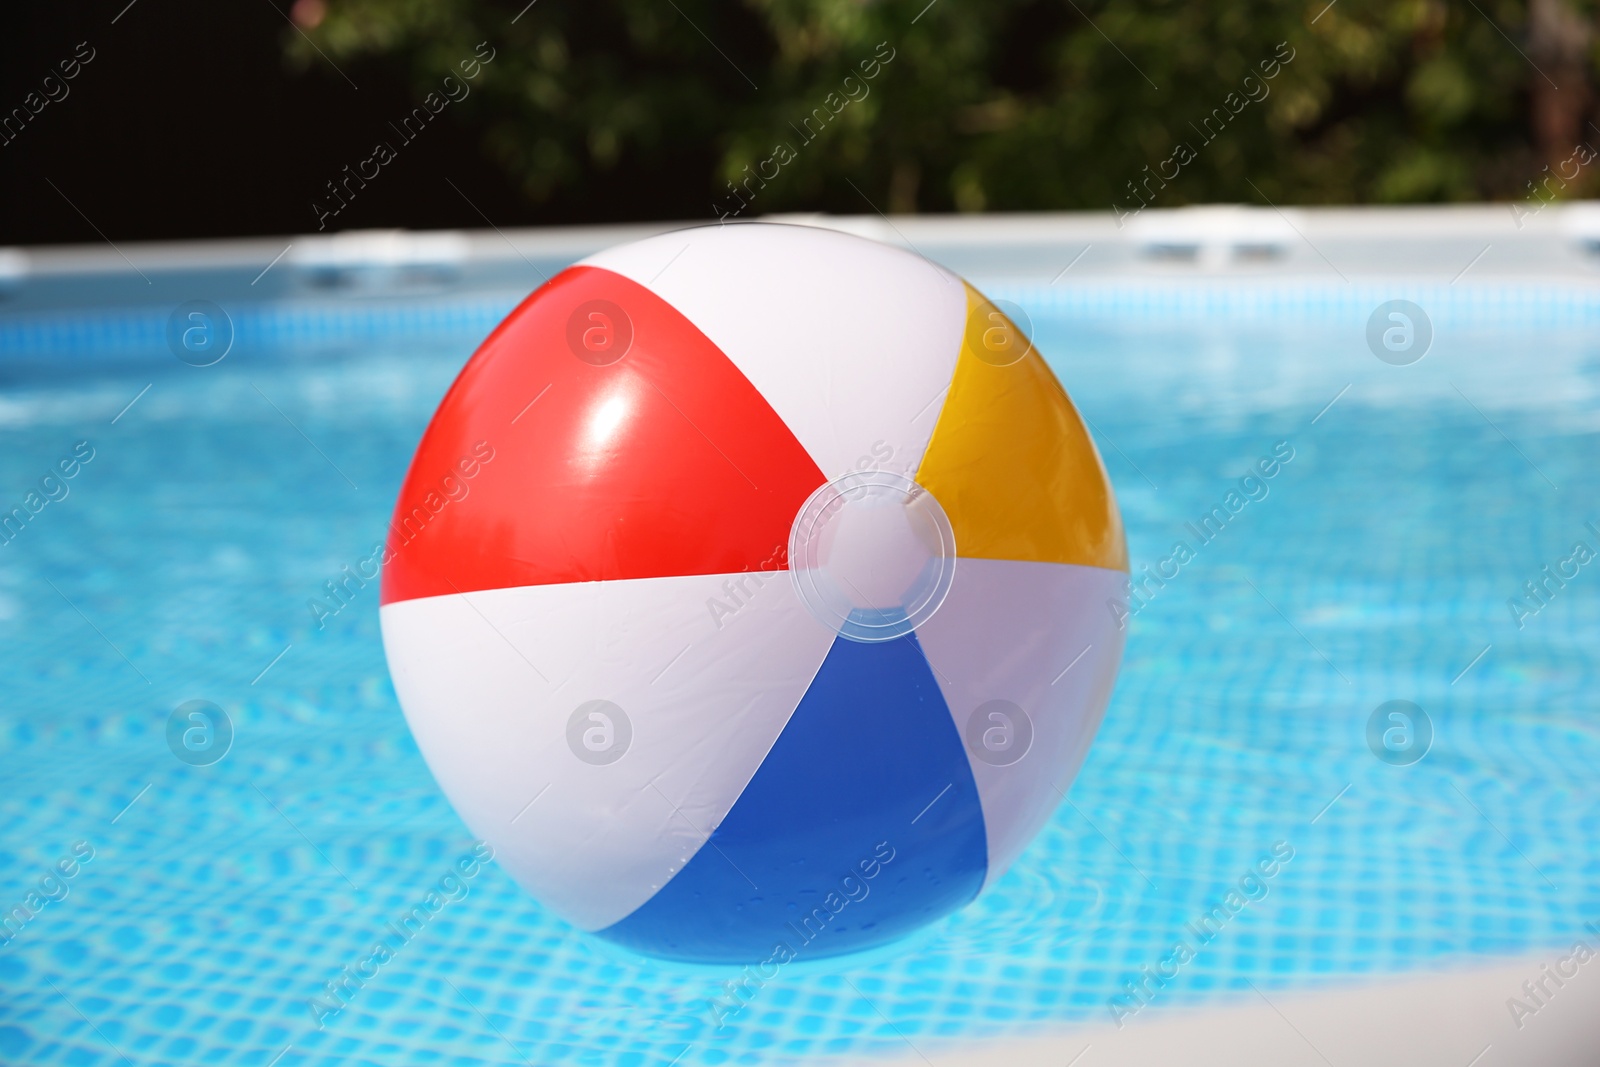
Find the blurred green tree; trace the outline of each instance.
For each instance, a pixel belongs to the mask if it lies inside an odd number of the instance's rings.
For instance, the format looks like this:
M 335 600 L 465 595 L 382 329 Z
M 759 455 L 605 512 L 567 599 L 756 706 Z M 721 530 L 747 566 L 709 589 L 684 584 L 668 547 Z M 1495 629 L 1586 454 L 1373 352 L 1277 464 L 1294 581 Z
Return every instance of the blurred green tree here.
M 1595 0 L 1228 0 L 584 0 L 296 0 L 287 47 L 294 58 L 377 56 L 405 66 L 427 92 L 482 40 L 497 49 L 474 112 L 490 150 L 533 200 L 559 207 L 602 185 L 622 200 L 643 183 L 673 182 L 687 214 L 750 215 L 778 210 L 886 212 L 1137 208 L 1199 202 L 1412 202 L 1571 196 L 1599 187 L 1600 161 L 1574 160 L 1581 144 L 1600 146 L 1591 83 L 1596 67 Z M 625 204 L 591 204 L 584 217 L 630 217 Z

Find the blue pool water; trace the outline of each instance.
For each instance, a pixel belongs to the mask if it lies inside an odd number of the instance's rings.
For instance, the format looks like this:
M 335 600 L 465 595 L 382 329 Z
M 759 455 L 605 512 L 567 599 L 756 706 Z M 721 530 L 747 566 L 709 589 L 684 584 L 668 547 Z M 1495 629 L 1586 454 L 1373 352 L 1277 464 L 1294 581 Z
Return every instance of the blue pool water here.
M 1269 990 L 1478 961 L 1567 943 L 1600 913 L 1599 733 L 1600 559 L 1515 617 L 1507 601 L 1600 533 L 1600 297 L 1485 286 L 1188 287 L 1124 284 L 1003 291 L 1030 311 L 1036 338 L 1092 425 L 1119 493 L 1135 569 L 1160 566 L 1183 540 L 1193 553 L 1133 617 L 1125 666 L 1103 729 L 1066 803 L 1017 865 L 980 901 L 889 952 L 789 966 L 716 1024 L 710 1005 L 731 973 L 650 962 L 575 932 L 544 912 L 491 863 L 321 1025 L 311 1004 L 474 846 L 427 772 L 394 701 L 379 640 L 375 583 L 319 630 L 306 603 L 380 539 L 410 452 L 444 388 L 511 297 L 464 296 L 376 319 L 291 308 L 237 308 L 237 350 L 212 368 L 187 367 L 158 349 L 165 315 L 57 316 L 0 325 L 0 511 L 9 510 L 83 441 L 94 455 L 0 553 L 0 909 L 15 908 L 61 859 L 76 872 L 0 951 L 0 1064 L 743 1064 L 934 1052 L 949 1040 L 1005 1037 L 1074 1021 L 1109 1022 L 1108 999 L 1183 939 L 1199 948 L 1144 1012 Z M 1373 306 L 1401 295 L 1429 309 L 1436 335 L 1426 359 L 1402 368 L 1375 359 L 1363 336 Z M 211 767 L 180 763 L 167 745 L 168 714 L 193 699 L 215 702 L 233 721 L 232 751 Z M 1366 740 L 1372 711 L 1389 700 L 1414 701 L 1432 722 L 1432 750 L 1409 767 L 1380 761 Z M 1189 530 L 1261 457 L 1293 456 L 1207 544 Z M 1275 847 L 1283 861 L 1210 941 L 1198 945 L 1195 927 Z

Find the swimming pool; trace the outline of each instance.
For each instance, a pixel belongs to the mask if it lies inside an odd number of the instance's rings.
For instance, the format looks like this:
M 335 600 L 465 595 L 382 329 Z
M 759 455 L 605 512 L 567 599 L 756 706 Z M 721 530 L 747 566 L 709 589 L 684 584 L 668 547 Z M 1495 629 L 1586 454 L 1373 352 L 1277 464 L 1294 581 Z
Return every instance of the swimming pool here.
M 312 293 L 226 302 L 236 342 L 220 363 L 188 367 L 161 350 L 169 306 L 59 305 L 0 320 L 0 510 L 29 512 L 0 550 L 0 670 L 5 742 L 0 907 L 10 912 L 54 870 L 49 896 L 0 949 L 0 1063 L 358 1063 L 713 1064 L 832 1062 L 992 1040 L 1237 997 L 1522 955 L 1573 944 L 1600 915 L 1596 797 L 1600 562 L 1579 561 L 1577 542 L 1600 550 L 1600 291 L 1590 283 L 1420 273 L 1400 278 L 1090 272 L 1088 259 L 1065 276 L 973 278 L 1027 309 L 1035 338 L 1091 425 L 1118 491 L 1140 595 L 1106 607 L 1132 627 L 1125 665 L 1104 726 L 1068 800 L 1017 865 L 978 902 L 910 940 L 866 957 L 795 963 L 727 998 L 735 972 L 646 961 L 563 926 L 487 862 L 377 966 L 370 951 L 474 846 L 428 773 L 397 709 L 378 636 L 376 582 L 350 587 L 332 615 L 308 608 L 372 552 L 421 429 L 459 366 L 518 293 L 506 282 L 446 286 L 379 306 Z M 231 750 L 210 766 L 175 759 L 168 716 L 185 700 L 213 701 L 232 721 Z M 1369 346 L 1369 321 L 1381 303 L 1405 299 L 1421 308 L 1432 336 L 1423 358 Z M 1433 734 L 1425 757 L 1369 739 L 1369 720 L 1388 701 L 1411 701 L 1407 730 Z M 1164 978 L 1128 1000 L 1146 967 Z M 327 985 L 359 969 L 337 1001 Z

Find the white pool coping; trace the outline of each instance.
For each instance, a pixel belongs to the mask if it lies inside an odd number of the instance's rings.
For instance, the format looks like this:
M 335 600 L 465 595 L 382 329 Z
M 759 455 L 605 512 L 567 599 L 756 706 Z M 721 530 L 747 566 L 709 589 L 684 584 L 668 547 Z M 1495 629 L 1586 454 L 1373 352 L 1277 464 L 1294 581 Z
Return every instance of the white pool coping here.
M 1558 965 L 1567 952 L 1558 949 L 1536 957 L 1432 974 L 1375 977 L 1361 985 L 1347 981 L 1318 990 L 1244 992 L 1204 1009 L 1163 1008 L 1157 1001 L 1119 1028 L 1109 1022 L 1057 1029 L 1027 1037 L 982 1043 L 939 1045 L 920 1040 L 900 1057 L 849 1060 L 853 1067 L 1249 1067 L 1592 1067 L 1600 1061 L 1600 956 L 1562 966 L 1577 973 L 1559 985 L 1540 968 Z M 1532 1011 L 1512 1012 L 1512 997 Z M 1530 995 L 1522 983 L 1545 982 Z
M 1517 204 L 1388 208 L 1283 208 L 1222 205 L 1147 211 L 1133 217 L 1101 213 L 1028 213 L 971 216 L 777 215 L 760 220 L 826 226 L 913 249 L 962 273 L 993 279 L 1049 283 L 1112 275 L 1255 278 L 1297 276 L 1328 279 L 1404 275 L 1548 278 L 1600 281 L 1600 202 L 1569 202 L 1541 207 Z M 619 225 L 441 231 L 385 230 L 219 240 L 0 248 L 0 286 L 15 291 L 46 281 L 76 277 L 198 271 L 242 274 L 257 285 L 266 277 L 332 270 L 519 268 L 565 264 L 614 244 L 688 226 L 713 224 L 709 219 Z

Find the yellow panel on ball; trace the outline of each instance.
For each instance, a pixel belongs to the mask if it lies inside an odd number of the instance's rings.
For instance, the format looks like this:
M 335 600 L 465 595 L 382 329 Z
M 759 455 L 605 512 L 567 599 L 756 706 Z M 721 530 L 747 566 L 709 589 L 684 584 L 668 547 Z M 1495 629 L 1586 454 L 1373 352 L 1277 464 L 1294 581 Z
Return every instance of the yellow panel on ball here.
M 968 322 L 952 383 L 915 479 L 941 503 L 954 529 L 957 554 L 963 557 L 1069 563 L 1127 571 L 1125 536 L 1108 477 L 1084 423 L 1057 379 L 1023 332 L 995 305 L 968 285 Z

